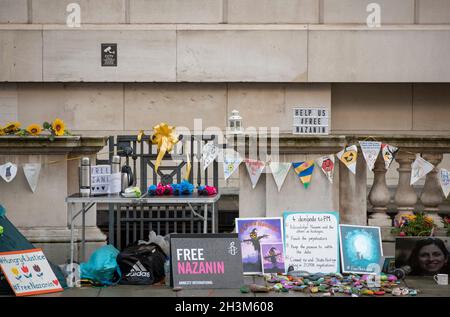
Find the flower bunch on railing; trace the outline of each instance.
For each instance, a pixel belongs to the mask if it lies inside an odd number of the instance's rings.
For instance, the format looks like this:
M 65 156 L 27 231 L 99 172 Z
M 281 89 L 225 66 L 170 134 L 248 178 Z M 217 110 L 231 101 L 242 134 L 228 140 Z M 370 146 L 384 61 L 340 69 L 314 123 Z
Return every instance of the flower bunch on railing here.
M 401 237 L 406 236 L 430 236 L 435 228 L 435 225 L 431 217 L 427 216 L 423 213 L 418 213 L 420 214 L 414 215 L 408 214 L 402 215 L 399 219 L 394 221 L 395 228 L 391 232 Z
M 213 186 L 209 186 L 205 185 L 207 186 L 200 186 L 198 187 L 198 191 L 199 195 L 206 196 L 212 196 L 217 194 L 217 189 Z
M 445 216 L 443 220 L 444 226 L 444 227 L 447 231 L 447 236 L 450 236 L 450 217 L 446 216 Z
M 66 129 L 64 121 L 58 118 L 51 123 L 47 122 L 43 122 L 42 126 L 38 124 L 32 124 L 26 127 L 26 129 L 21 129 L 21 122 L 9 122 L 6 126 L 2 127 L 0 125 L 0 136 L 8 135 L 25 136 L 37 136 L 42 135 L 43 131 L 47 131 L 50 136 L 50 140 L 54 140 L 55 137 L 60 136 L 66 136 L 72 134 Z

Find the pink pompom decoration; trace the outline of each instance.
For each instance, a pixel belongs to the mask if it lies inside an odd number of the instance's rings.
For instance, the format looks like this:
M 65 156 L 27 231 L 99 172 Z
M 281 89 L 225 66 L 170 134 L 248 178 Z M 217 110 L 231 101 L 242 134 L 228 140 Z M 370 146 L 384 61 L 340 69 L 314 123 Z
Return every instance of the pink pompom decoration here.
M 205 189 L 208 195 L 209 196 L 216 195 L 217 193 L 217 189 L 215 187 L 211 186 L 205 186 Z
M 156 191 L 156 195 L 159 196 L 163 196 L 165 191 L 165 186 L 163 186 L 160 182 L 157 186 Z
M 165 185 L 164 188 L 164 194 L 167 195 L 171 195 L 173 194 L 173 190 L 172 185 L 171 187 L 168 183 L 168 185 Z

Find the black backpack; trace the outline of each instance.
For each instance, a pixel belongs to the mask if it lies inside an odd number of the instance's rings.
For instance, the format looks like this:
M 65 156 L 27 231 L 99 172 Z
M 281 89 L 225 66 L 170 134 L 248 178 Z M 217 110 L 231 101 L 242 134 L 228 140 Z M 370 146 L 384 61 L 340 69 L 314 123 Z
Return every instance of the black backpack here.
M 135 285 L 150 285 L 161 281 L 165 276 L 164 263 L 165 265 L 165 255 L 161 248 L 157 244 L 151 243 L 150 244 L 136 245 L 132 245 L 126 248 L 117 256 L 117 260 L 122 276 L 120 284 Z

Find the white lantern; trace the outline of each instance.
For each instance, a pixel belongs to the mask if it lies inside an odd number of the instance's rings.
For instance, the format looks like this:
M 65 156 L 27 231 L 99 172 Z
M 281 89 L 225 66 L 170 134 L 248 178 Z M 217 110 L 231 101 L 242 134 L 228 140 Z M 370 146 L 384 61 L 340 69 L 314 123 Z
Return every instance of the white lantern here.
M 229 118 L 229 128 L 231 133 L 234 134 L 238 134 L 243 133 L 242 118 L 239 114 L 239 112 L 238 110 L 234 110 L 233 109 L 232 114 Z

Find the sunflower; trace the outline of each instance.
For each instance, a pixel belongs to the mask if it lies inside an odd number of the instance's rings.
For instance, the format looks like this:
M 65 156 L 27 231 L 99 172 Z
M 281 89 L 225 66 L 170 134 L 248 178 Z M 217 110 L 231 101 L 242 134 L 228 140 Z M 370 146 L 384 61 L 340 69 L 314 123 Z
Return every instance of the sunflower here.
M 26 129 L 26 130 L 30 135 L 34 136 L 38 136 L 42 131 L 42 129 L 40 125 L 36 124 L 30 124 Z
M 9 122 L 3 129 L 3 130 L 6 134 L 11 133 L 17 132 L 19 129 L 21 124 L 19 123 L 21 122 Z
M 0 128 L 0 136 L 2 136 L 6 134 L 3 128 L 1 126 Z
M 63 136 L 65 133 L 65 125 L 63 121 L 60 119 L 58 118 L 54 120 L 52 124 L 52 130 L 54 131 L 55 135 L 59 136 Z

